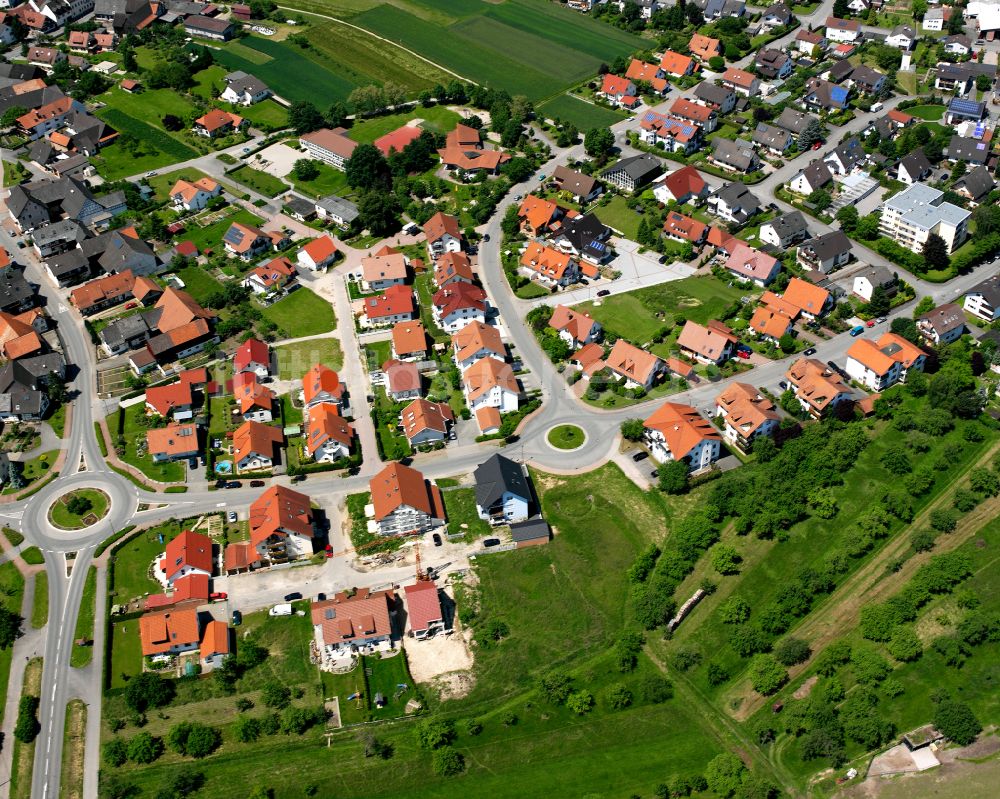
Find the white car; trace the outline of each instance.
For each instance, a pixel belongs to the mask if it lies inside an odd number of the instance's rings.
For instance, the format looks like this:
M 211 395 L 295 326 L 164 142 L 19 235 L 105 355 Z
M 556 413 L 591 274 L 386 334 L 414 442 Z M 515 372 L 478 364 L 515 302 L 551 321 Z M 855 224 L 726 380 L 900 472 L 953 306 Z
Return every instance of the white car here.
M 234 511 L 229 511 L 227 515 L 228 522 L 232 523 L 236 523 L 238 519 L 237 513 Z

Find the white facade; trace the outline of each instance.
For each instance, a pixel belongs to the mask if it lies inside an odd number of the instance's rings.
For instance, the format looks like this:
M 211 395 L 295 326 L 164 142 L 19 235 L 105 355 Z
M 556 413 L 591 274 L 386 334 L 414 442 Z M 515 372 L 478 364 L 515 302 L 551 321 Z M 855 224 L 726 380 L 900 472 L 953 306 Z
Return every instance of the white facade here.
M 686 457 L 689 462 L 691 471 L 699 471 L 707 468 L 718 459 L 722 445 L 718 439 L 704 439 L 693 448 Z M 666 463 L 675 460 L 662 434 L 658 431 L 646 428 L 645 439 L 652 457 L 659 463 Z
M 932 233 L 939 235 L 945 242 L 949 253 L 954 252 L 965 240 L 968 234 L 968 221 L 971 216 L 970 212 L 943 201 L 943 191 L 916 182 L 907 189 L 885 202 L 879 225 L 880 232 L 916 254 L 921 253 L 924 244 Z
M 479 395 L 473 400 L 469 399 L 468 387 L 464 389 L 469 408 L 474 413 L 481 408 L 492 407 L 503 413 L 512 412 L 518 410 L 519 404 L 518 394 L 498 385 L 494 385 L 493 387 Z
M 454 334 L 469 324 L 475 321 L 485 324 L 486 319 L 484 311 L 477 308 L 470 307 L 462 308 L 453 311 L 444 317 L 440 316 L 437 306 L 434 306 L 434 310 L 433 315 L 436 323 L 446 332 L 450 334 Z
M 900 381 L 904 372 L 901 363 L 893 361 L 891 367 L 883 374 L 879 374 L 869 367 L 852 357 L 848 356 L 845 365 L 845 372 L 854 380 L 872 391 L 881 391 Z

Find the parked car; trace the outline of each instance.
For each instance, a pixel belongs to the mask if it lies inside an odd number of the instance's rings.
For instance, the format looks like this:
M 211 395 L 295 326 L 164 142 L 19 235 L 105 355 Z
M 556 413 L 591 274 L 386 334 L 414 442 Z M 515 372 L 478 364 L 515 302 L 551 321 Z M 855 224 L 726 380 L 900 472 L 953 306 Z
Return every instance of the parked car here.
M 138 303 L 134 301 L 133 301 L 126 303 L 125 308 L 126 310 L 130 310 L 138 307 Z
M 803 354 L 806 356 L 810 356 L 815 354 L 816 353 L 816 349 L 812 347 L 806 349 Z
M 501 543 L 499 538 L 490 538 L 483 541 L 484 547 L 490 547 L 497 546 Z
M 865 326 L 869 328 L 874 327 L 876 323 L 874 319 L 871 319 L 866 322 Z
M 249 484 L 251 488 L 252 487 L 264 487 L 265 483 L 263 480 L 251 480 Z
M 290 480 L 291 483 L 297 483 L 301 482 L 305 479 L 305 475 L 293 475 Z
M 231 616 L 231 620 L 232 626 L 240 626 L 242 622 L 242 613 L 238 610 L 234 610 Z
M 292 592 L 285 595 L 284 598 L 285 601 L 288 602 L 296 600 L 301 600 L 303 595 L 299 592 Z
M 736 352 L 737 357 L 741 359 L 749 359 L 751 355 L 751 351 L 749 350 L 741 349 Z
M 215 486 L 218 489 L 223 489 L 227 487 L 228 481 L 224 479 L 220 479 L 216 481 Z M 221 443 L 217 446 L 221 446 Z
M 484 233 L 482 237 L 482 241 L 486 242 L 490 241 L 490 236 L 488 233 Z
M 210 600 L 217 601 L 227 600 L 229 595 L 225 592 L 214 592 L 210 594 Z
M 657 469 L 655 469 L 651 471 L 650 476 L 652 479 L 658 479 L 659 474 Z
M 788 385 L 786 381 L 782 380 L 783 381 L 779 381 L 778 385 L 783 391 L 788 389 Z
M 879 316 L 875 321 L 879 324 L 885 323 L 887 321 L 887 317 L 883 316 Z
M 639 462 L 647 458 L 648 458 L 648 453 L 644 451 L 641 451 L 634 454 L 632 458 L 634 462 Z
M 227 514 L 227 518 L 228 522 L 232 523 L 236 523 L 238 520 L 237 513 L 234 511 L 229 511 Z
M 443 542 L 441 537 L 438 533 L 434 533 L 432 537 L 433 542 L 434 546 L 438 547 L 442 546 Z
M 610 290 L 606 289 L 602 289 L 597 292 L 597 296 L 599 297 L 603 297 L 608 296 L 611 294 Z
M 240 488 L 242 484 L 238 481 L 228 481 L 224 487 L 228 489 L 236 488 Z
M 864 332 L 865 327 L 861 325 L 857 325 L 851 329 L 850 334 L 853 338 L 857 336 Z

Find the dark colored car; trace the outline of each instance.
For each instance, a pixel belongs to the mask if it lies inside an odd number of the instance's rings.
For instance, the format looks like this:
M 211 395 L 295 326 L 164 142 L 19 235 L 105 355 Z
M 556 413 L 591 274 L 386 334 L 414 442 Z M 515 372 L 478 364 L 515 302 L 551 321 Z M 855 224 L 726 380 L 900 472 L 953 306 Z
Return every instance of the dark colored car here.
M 265 483 L 263 480 L 251 480 L 249 484 L 251 488 L 252 487 L 264 487 Z
M 501 543 L 499 538 L 490 538 L 483 541 L 484 547 L 490 547 L 497 546 Z
M 633 461 L 638 462 L 648 458 L 648 453 L 644 451 L 636 452 L 632 457 Z
M 301 600 L 303 595 L 299 592 L 292 592 L 284 596 L 284 601 L 288 602 L 296 600 Z
M 442 538 L 438 533 L 434 533 L 432 537 L 433 542 L 436 547 L 442 546 Z
M 233 626 L 240 626 L 242 622 L 242 613 L 238 610 L 233 610 L 231 618 Z
M 228 481 L 224 479 L 220 479 L 216 481 L 215 486 L 218 489 L 222 489 L 227 487 Z
M 810 356 L 815 354 L 816 353 L 816 349 L 811 347 L 807 349 L 802 353 L 806 356 Z
M 224 487 L 228 489 L 235 488 L 239 488 L 243 485 L 238 481 L 228 481 Z
M 597 292 L 597 296 L 600 297 L 608 296 L 611 294 L 610 290 L 606 289 L 602 289 Z
M 305 479 L 305 475 L 295 475 L 291 477 L 290 483 L 297 483 L 301 482 Z

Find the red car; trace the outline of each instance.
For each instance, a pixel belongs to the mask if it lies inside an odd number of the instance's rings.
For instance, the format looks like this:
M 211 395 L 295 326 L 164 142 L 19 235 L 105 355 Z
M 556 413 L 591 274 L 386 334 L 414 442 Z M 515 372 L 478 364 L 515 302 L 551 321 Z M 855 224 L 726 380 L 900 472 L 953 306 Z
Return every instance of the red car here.
M 823 142 L 819 141 L 813 144 L 812 148 L 813 150 L 817 150 L 821 148 L 823 144 Z
M 138 303 L 134 301 L 133 301 L 126 304 L 125 307 L 126 310 L 130 310 L 135 308 L 138 307 Z
M 749 359 L 751 355 L 751 350 L 737 350 L 736 354 L 738 358 L 745 359 Z
M 229 595 L 225 592 L 212 592 L 209 597 L 211 601 L 221 600 L 227 600 Z
M 875 326 L 875 320 L 868 320 L 866 323 L 866 327 L 870 328 Z

